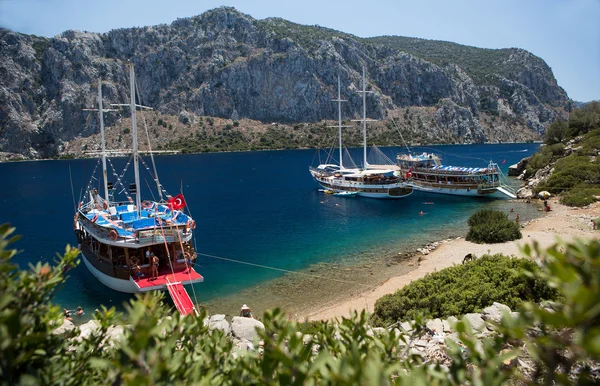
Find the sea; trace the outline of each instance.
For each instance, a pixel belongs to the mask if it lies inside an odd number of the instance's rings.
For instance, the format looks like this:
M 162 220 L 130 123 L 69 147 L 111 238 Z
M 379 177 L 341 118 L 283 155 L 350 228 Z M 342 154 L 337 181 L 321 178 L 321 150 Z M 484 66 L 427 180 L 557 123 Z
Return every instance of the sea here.
M 523 223 L 539 215 L 536 208 L 514 200 L 456 197 L 416 192 L 406 198 L 395 200 L 381 200 L 358 197 L 340 197 L 325 195 L 311 178 L 307 168 L 325 160 L 325 153 L 311 149 L 156 156 L 155 161 L 161 183 L 171 195 L 183 193 L 189 211 L 196 221 L 195 248 L 200 253 L 195 268 L 205 279 L 191 288 L 195 301 L 210 311 L 234 314 L 242 303 L 249 303 L 259 310 L 280 306 L 289 312 L 295 312 L 378 283 L 401 270 L 409 271 L 410 259 L 405 261 L 396 257 L 434 241 L 466 235 L 468 217 L 481 207 L 519 213 Z M 0 163 L 0 178 L 5 184 L 0 193 L 0 223 L 10 223 L 22 238 L 12 246 L 20 251 L 14 260 L 23 270 L 38 262 L 54 262 L 68 244 L 77 246 L 73 230 L 74 209 L 88 183 L 99 187 L 99 181 L 90 179 L 93 169 L 100 167 L 98 159 L 78 159 L 5 163 Z M 435 152 L 441 156 L 445 165 L 485 167 L 490 160 L 498 163 L 505 173 L 510 165 L 534 153 L 539 144 L 446 145 L 410 148 L 414 153 Z M 69 272 L 69 278 L 53 300 L 63 308 L 72 309 L 81 306 L 90 313 L 101 305 L 121 309 L 133 296 L 113 291 L 99 283 L 82 264 Z M 147 170 L 152 168 L 151 159 L 145 155 L 141 170 L 141 189 L 144 198 L 157 198 L 154 182 Z M 111 163 L 119 173 L 129 158 L 112 158 Z M 391 158 L 407 149 L 390 147 L 380 149 Z M 133 181 L 133 168 L 131 164 L 124 178 L 127 185 Z M 362 149 L 349 149 L 354 159 L 360 159 Z M 348 282 L 344 288 L 334 287 L 333 282 Z M 520 181 L 510 178 L 511 184 L 518 186 Z

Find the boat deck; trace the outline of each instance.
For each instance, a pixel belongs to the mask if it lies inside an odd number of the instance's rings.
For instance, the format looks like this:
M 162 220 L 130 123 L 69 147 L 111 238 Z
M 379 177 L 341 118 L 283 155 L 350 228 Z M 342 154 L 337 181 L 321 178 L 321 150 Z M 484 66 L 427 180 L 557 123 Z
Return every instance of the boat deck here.
M 137 280 L 131 279 L 142 292 L 159 289 L 164 289 L 167 287 L 167 283 L 181 282 L 183 284 L 188 284 L 200 282 L 204 280 L 202 276 L 193 269 L 188 274 L 186 270 L 177 271 L 173 274 L 168 268 L 163 270 L 160 270 L 157 278 L 153 279 L 148 276 L 142 277 Z
M 120 236 L 132 236 L 136 230 L 142 229 L 155 228 L 161 224 L 178 225 L 184 225 L 192 219 L 181 211 L 173 211 L 165 205 L 153 202 L 149 207 L 141 209 L 139 218 L 133 205 L 122 205 L 116 206 L 103 210 L 93 209 L 84 214 L 86 218 L 92 221 L 97 225 L 103 227 L 117 230 Z

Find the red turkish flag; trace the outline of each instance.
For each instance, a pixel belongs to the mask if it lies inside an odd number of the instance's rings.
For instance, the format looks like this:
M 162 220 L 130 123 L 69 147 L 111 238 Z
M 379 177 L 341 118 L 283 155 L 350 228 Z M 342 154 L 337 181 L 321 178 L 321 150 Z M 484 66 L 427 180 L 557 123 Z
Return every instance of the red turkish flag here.
M 178 196 L 173 197 L 167 201 L 169 205 L 173 210 L 178 210 L 186 206 L 186 203 L 183 195 L 181 194 L 176 195 Z

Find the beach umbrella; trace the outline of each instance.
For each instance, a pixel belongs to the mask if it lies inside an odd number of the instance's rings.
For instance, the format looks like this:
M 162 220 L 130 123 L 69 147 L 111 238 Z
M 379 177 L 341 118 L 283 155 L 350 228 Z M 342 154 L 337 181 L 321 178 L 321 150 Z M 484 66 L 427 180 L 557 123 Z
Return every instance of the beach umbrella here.
M 551 197 L 551 194 L 547 191 L 542 191 L 538 193 L 538 197 L 543 199 L 547 199 Z

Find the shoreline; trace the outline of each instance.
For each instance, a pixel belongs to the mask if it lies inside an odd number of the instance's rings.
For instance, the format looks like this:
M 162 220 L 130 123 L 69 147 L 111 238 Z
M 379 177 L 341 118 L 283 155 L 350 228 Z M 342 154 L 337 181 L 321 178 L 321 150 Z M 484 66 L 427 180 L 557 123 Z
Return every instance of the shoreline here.
M 3 152 L 0 151 L 0 163 L 26 162 L 31 161 L 63 161 L 89 159 L 96 159 L 100 155 L 96 154 L 88 156 L 80 155 L 68 157 L 71 154 L 61 154 L 57 158 L 53 157 L 49 158 L 28 158 L 19 153 Z M 183 155 L 208 154 L 231 153 L 271 151 L 300 150 L 319 150 L 319 147 L 296 147 L 292 148 L 255 149 L 213 151 L 184 153 L 180 150 L 172 150 L 176 153 L 153 153 L 158 156 L 167 155 Z M 474 143 L 442 143 L 420 144 L 412 144 L 411 147 L 444 146 L 452 146 L 459 145 L 463 146 L 478 145 Z M 487 142 L 483 145 L 490 145 L 505 144 L 509 145 L 528 144 L 542 144 L 544 141 L 527 141 L 525 142 Z M 129 156 L 129 153 L 123 153 L 122 155 L 112 156 L 115 158 L 119 157 L 123 158 Z M 381 147 L 403 147 L 395 145 L 377 145 Z M 354 149 L 362 148 L 359 146 Z M 18 159 L 10 159 L 12 158 L 20 158 Z
M 350 316 L 353 311 L 360 312 L 364 310 L 368 312 L 373 312 L 376 301 L 384 295 L 393 293 L 406 285 L 431 273 L 458 264 L 462 264 L 465 254 L 471 253 L 479 257 L 485 254 L 494 254 L 501 253 L 506 255 L 521 256 L 520 247 L 533 241 L 537 241 L 541 248 L 547 248 L 558 240 L 570 241 L 575 238 L 600 239 L 600 232 L 591 228 L 589 219 L 600 217 L 600 203 L 596 203 L 584 208 L 570 208 L 559 203 L 557 198 L 549 200 L 552 210 L 541 217 L 530 221 L 522 226 L 522 239 L 496 244 L 477 244 L 467 241 L 461 237 L 449 241 L 445 240 L 438 242 L 439 246 L 428 254 L 417 253 L 419 260 L 418 266 L 413 270 L 390 278 L 376 288 L 348 296 L 336 303 L 318 304 L 302 314 L 295 315 L 294 319 L 298 321 L 309 321 L 332 320 Z
M 403 238 L 401 234 L 395 234 L 389 238 L 389 243 L 371 246 L 366 249 L 357 250 L 350 254 L 343 254 L 334 259 L 311 264 L 299 271 L 289 272 L 279 277 L 266 280 L 254 285 L 202 301 L 199 305 L 211 313 L 218 313 L 230 315 L 238 315 L 241 304 L 249 304 L 256 315 L 260 315 L 266 310 L 278 308 L 290 319 L 302 321 L 309 315 L 320 309 L 343 303 L 349 299 L 359 297 L 366 292 L 374 290 L 394 277 L 409 275 L 417 268 L 425 256 L 420 251 L 425 250 L 432 251 L 441 244 L 463 237 L 468 229 L 466 221 L 454 222 L 452 226 L 444 225 L 421 234 L 417 237 Z M 509 213 L 509 208 L 514 208 L 524 222 L 539 218 L 542 212 L 538 210 L 538 205 L 509 200 L 495 200 L 489 207 Z M 369 311 L 373 311 L 372 306 L 361 303 Z

